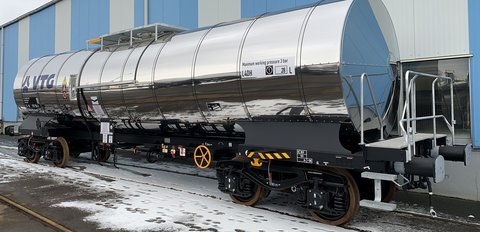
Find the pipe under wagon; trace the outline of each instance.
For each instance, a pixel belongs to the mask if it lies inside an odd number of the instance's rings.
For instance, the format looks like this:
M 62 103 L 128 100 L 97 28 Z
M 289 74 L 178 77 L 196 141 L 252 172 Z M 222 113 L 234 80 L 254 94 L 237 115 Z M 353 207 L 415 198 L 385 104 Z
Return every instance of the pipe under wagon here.
M 215 158 L 219 189 L 229 194 L 235 202 L 246 205 L 255 205 L 272 190 L 287 191 L 297 194 L 299 203 L 321 222 L 336 225 L 350 222 L 360 205 L 392 211 L 396 206 L 387 202 L 397 186 L 407 189 L 426 187 L 431 192 L 431 178 L 438 183 L 444 178 L 444 160 L 467 161 L 469 147 L 447 143 L 447 136 L 436 132 L 435 126 L 432 133 L 417 133 L 416 121 L 444 119 L 454 136 L 453 106 L 451 118 L 440 115 L 416 117 L 415 79 L 426 78 L 454 83 L 449 78 L 410 72 L 404 77 L 398 70 L 399 53 L 394 29 L 387 11 L 380 0 L 325 0 L 308 6 L 188 31 L 164 25 L 156 25 L 101 37 L 101 48 L 45 56 L 34 59 L 20 69 L 15 80 L 14 93 L 16 102 L 25 118 L 19 130 L 26 136 L 19 139 L 18 153 L 29 162 L 38 162 L 41 155 L 62 167 L 67 166 L 70 157 L 91 151 L 93 160 L 105 161 L 119 148 L 135 148 L 146 153 L 151 162 L 165 155 L 193 157 L 198 168 L 207 168 Z M 401 136 L 391 132 L 395 126 L 404 131 Z M 396 118 L 398 109 L 403 117 Z

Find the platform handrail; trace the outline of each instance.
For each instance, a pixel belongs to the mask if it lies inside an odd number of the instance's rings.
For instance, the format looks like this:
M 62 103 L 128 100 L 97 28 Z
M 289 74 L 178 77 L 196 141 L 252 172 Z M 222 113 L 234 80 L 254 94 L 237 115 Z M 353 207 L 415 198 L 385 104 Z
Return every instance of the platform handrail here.
M 364 145 L 365 144 L 364 137 L 364 82 L 365 78 L 367 80 L 367 84 L 369 89 L 371 98 L 375 107 L 376 112 L 380 127 L 380 140 L 384 140 L 384 132 L 383 130 L 384 124 L 379 112 L 378 107 L 376 100 L 376 98 L 372 89 L 371 83 L 370 81 L 367 73 L 363 73 L 360 78 L 360 135 L 361 133 L 360 145 Z
M 434 149 L 437 145 L 437 137 L 436 118 L 443 118 L 452 136 L 452 146 L 454 142 L 455 136 L 454 124 L 456 124 L 454 116 L 453 84 L 454 80 L 450 77 L 417 72 L 410 70 L 406 72 L 404 80 L 405 86 L 405 101 L 402 112 L 402 119 L 398 122 L 407 146 L 407 162 L 411 160 L 414 154 L 415 148 L 414 137 L 417 130 L 416 123 L 418 121 L 432 119 L 433 123 L 433 143 Z M 432 115 L 428 116 L 418 117 L 416 115 L 416 80 L 421 77 L 434 78 L 431 86 L 432 96 Z M 451 116 L 451 120 L 449 123 L 444 115 L 437 115 L 435 108 L 436 101 L 435 98 L 435 87 L 438 80 L 446 80 L 450 82 L 450 96 Z M 409 79 L 412 74 L 413 78 Z M 406 128 L 404 125 L 406 122 Z

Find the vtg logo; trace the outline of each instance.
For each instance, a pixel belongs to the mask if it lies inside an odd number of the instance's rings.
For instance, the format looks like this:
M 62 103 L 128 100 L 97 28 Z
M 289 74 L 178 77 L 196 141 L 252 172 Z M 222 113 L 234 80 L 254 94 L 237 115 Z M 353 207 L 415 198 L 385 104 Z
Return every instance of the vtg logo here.
M 47 75 L 49 74 L 45 75 L 33 76 L 32 80 L 33 82 L 32 88 L 33 90 L 42 89 L 46 88 L 49 89 L 53 88 L 55 79 L 54 80 L 55 74 Z M 22 92 L 26 93 L 29 89 L 30 85 L 30 76 L 26 76 L 22 84 Z

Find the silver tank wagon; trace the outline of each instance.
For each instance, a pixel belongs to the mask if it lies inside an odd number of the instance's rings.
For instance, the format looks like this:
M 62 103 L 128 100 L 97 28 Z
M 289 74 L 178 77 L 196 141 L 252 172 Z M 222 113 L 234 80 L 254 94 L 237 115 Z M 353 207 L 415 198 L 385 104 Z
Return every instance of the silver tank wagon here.
M 377 0 L 363 1 L 323 1 L 317 5 L 213 26 L 180 33 L 167 33 L 155 40 L 140 43 L 114 46 L 105 46 L 101 49 L 58 54 L 34 59 L 22 67 L 15 80 L 14 93 L 17 104 L 24 114 L 39 113 L 80 115 L 77 105 L 76 89 L 81 88 L 88 106 L 82 105 L 84 112 L 90 111 L 96 118 L 125 119 L 144 122 L 174 119 L 194 123 L 217 123 L 227 120 L 254 120 L 267 116 L 273 117 L 294 116 L 305 119 L 318 116 L 350 118 L 359 129 L 359 82 L 361 73 L 369 73 L 381 119 L 386 118 L 391 101 L 394 85 L 395 75 L 392 71 L 392 65 L 398 61 L 398 51 L 395 34 L 389 16 L 381 2 Z M 368 91 L 365 92 L 365 129 L 379 128 L 375 107 Z

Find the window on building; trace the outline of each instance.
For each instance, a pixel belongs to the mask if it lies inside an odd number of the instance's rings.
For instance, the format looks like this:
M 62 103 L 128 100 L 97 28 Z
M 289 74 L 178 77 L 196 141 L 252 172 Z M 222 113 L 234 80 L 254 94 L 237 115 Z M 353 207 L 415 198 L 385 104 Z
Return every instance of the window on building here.
M 464 139 L 469 140 L 471 132 L 470 104 L 469 83 L 469 58 L 460 58 L 458 59 L 438 60 L 415 62 L 403 63 L 403 71 L 410 70 L 420 72 L 448 76 L 454 78 L 454 116 L 456 121 L 455 130 L 456 139 Z M 424 116 L 432 114 L 432 108 L 431 104 L 432 100 L 431 89 L 432 79 L 426 79 L 422 78 L 417 81 L 417 116 Z M 450 90 L 448 82 L 444 81 L 438 81 L 435 94 L 435 106 L 436 114 L 444 114 L 450 122 L 451 119 L 450 112 Z M 427 132 L 431 133 L 433 120 L 429 120 L 417 123 L 417 132 Z M 439 133 L 444 133 L 449 134 L 448 129 L 442 119 L 437 119 L 437 128 Z

